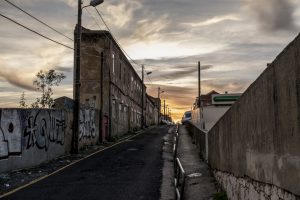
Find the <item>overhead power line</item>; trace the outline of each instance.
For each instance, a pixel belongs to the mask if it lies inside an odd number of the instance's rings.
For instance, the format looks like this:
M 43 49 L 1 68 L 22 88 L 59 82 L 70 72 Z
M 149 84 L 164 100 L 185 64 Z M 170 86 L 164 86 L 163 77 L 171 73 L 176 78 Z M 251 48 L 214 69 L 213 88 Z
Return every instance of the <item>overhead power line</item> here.
M 115 36 L 113 34 L 111 30 L 106 22 L 103 17 L 99 10 L 95 7 L 95 9 L 97 13 L 101 19 L 103 23 L 107 29 L 110 33 L 113 38 L 116 42 L 120 48 L 129 59 L 131 62 L 141 67 L 143 65 L 141 64 L 140 64 L 133 60 L 120 44 L 117 40 Z M 149 74 L 148 76 L 147 71 L 146 73 L 147 77 L 151 84 L 153 84 L 151 80 Z M 108 38 L 107 34 L 106 37 Z M 92 14 L 90 13 L 89 13 L 90 15 Z M 88 11 L 87 8 L 86 10 Z M 96 21 L 95 18 L 94 20 Z M 99 24 L 98 26 L 100 27 Z
M 36 31 L 29 28 L 24 25 L 23 25 L 16 21 L 0 13 L 0 17 L 1 15 L 2 17 L 7 19 L 12 22 L 30 31 L 46 39 L 55 43 L 63 46 L 70 49 L 74 50 L 75 49 L 71 47 L 59 42 L 48 37 L 40 33 L 39 33 Z
M 97 12 L 102 21 L 108 30 L 111 34 L 114 39 L 124 53 L 131 61 L 132 62 L 135 64 L 140 66 L 141 68 L 141 64 L 138 63 L 133 60 L 129 55 L 122 47 L 118 41 L 117 41 L 109 27 L 102 16 L 98 9 L 95 7 L 95 9 Z
M 99 24 L 94 16 L 95 15 L 92 15 L 90 11 L 89 11 L 87 7 L 85 7 L 85 9 L 89 15 L 93 18 L 94 22 L 97 24 L 100 29 L 101 29 L 101 28 L 100 24 Z
M 142 65 L 143 64 L 140 64 L 133 60 L 129 55 L 122 47 L 115 37 L 107 24 L 104 19 L 102 15 L 99 10 L 95 7 L 95 9 L 97 12 L 102 21 L 108 30 L 111 34 L 114 39 L 124 53 L 130 60 L 133 63 L 141 67 Z M 149 75 L 147 74 L 148 79 L 152 85 L 153 85 L 152 81 Z M 153 65 L 145 64 L 143 65 L 149 66 L 155 66 Z
M 73 39 L 67 36 L 61 32 L 52 27 L 44 22 L 40 20 L 34 16 L 18 6 L 8 0 L 5 0 L 5 1 L 21 11 L 37 21 L 46 26 L 57 33 L 72 41 L 74 41 Z

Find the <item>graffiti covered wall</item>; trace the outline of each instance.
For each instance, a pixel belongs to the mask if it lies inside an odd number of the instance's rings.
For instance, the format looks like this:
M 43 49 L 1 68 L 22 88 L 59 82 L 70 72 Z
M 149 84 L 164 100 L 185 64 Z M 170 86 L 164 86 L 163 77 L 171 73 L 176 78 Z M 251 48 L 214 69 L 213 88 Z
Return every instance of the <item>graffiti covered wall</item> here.
M 99 122 L 100 112 L 96 105 L 96 100 L 97 100 L 96 96 L 92 96 L 94 97 L 86 98 L 85 103 L 80 105 L 79 116 L 79 130 L 78 137 L 79 149 L 83 149 L 87 146 L 91 146 L 97 144 L 99 141 Z M 85 95 L 85 97 L 89 97 L 89 95 Z
M 72 139 L 71 132 L 67 130 L 69 126 L 66 123 L 67 114 L 61 110 L 37 109 L 0 109 L 0 172 L 33 166 L 52 159 L 58 156 L 62 155 L 66 152 L 70 151 L 70 146 L 66 147 L 64 141 Z
M 95 108 L 95 103 L 93 100 L 91 103 L 87 102 L 86 104 L 81 106 L 80 112 L 79 123 L 79 141 L 83 139 L 84 138 L 94 138 L 96 137 L 96 133 L 95 114 L 96 111 Z

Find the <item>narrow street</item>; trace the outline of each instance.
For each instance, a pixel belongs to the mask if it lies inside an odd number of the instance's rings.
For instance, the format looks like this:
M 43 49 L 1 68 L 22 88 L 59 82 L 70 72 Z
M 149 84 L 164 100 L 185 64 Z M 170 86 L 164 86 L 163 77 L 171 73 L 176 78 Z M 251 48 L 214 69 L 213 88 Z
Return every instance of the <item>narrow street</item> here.
M 94 155 L 71 166 L 47 178 L 8 196 L 2 199 L 24 200 L 27 199 L 41 199 L 45 200 L 64 199 L 80 200 L 84 199 L 89 200 L 97 199 L 110 200 L 135 200 L 133 199 L 158 200 L 160 197 L 160 191 L 162 176 L 162 171 L 163 163 L 162 154 L 163 138 L 172 127 L 165 126 L 151 129 L 127 141 Z

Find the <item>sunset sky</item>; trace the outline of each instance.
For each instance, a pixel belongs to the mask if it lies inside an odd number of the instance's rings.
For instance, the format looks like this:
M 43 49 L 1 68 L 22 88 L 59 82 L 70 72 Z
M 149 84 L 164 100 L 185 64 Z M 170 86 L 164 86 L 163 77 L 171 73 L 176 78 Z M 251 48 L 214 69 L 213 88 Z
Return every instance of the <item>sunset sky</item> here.
M 298 0 L 166 0 L 106 0 L 98 8 L 115 36 L 127 53 L 138 63 L 145 64 L 147 71 L 151 71 L 150 80 L 146 77 L 147 91 L 150 95 L 157 96 L 157 89 L 159 85 L 165 92 L 162 96 L 170 106 L 177 119 L 181 117 L 184 111 L 190 109 L 197 94 L 197 62 L 201 61 L 203 66 L 202 75 L 202 92 L 206 93 L 213 89 L 219 92 L 243 92 L 258 76 L 266 67 L 299 32 L 300 22 L 300 4 Z M 54 88 L 55 97 L 62 96 L 72 97 L 73 63 L 73 51 L 44 39 L 5 19 L 0 16 L 0 107 L 17 107 L 21 93 L 25 91 L 25 97 L 30 104 L 37 97 L 38 93 L 34 91 L 32 84 L 35 74 L 40 70 L 55 69 L 64 73 L 67 77 L 58 88 Z M 72 38 L 77 18 L 77 0 L 10 0 L 15 4 Z M 0 0 L 0 13 L 5 15 L 49 37 L 72 47 L 72 41 L 59 35 L 30 18 L 6 2 Z M 83 26 L 90 29 L 106 29 L 93 7 L 91 7 L 83 10 Z M 140 75 L 141 66 L 133 65 Z M 89 0 L 85 0 L 83 4 L 88 4 Z

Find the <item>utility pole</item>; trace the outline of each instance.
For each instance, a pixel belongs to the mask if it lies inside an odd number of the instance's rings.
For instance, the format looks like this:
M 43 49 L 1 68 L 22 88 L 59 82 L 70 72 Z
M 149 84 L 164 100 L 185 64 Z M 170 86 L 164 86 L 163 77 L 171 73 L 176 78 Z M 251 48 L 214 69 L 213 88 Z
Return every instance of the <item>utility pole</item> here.
M 158 126 L 160 122 L 160 109 L 161 111 L 160 104 L 161 104 L 160 99 L 160 87 L 158 87 Z
M 201 106 L 201 102 L 200 98 L 201 94 L 201 65 L 199 60 L 198 65 L 198 99 L 197 103 L 198 105 L 196 106 L 200 107 Z
M 165 120 L 169 119 L 168 118 L 168 105 L 166 105 L 166 107 Z
M 74 75 L 73 91 L 73 95 L 75 106 L 74 104 L 73 121 L 73 151 L 74 153 L 78 153 L 78 142 L 79 128 L 80 98 L 80 85 L 81 87 L 80 78 L 81 57 L 81 45 L 82 25 L 82 9 L 86 7 L 92 6 L 95 7 L 100 4 L 104 2 L 104 0 L 91 0 L 89 5 L 82 7 L 82 0 L 78 0 L 78 10 L 76 32 L 76 38 L 74 41 L 75 53 L 74 51 L 75 56 L 74 71 L 73 77 Z
M 141 129 L 145 128 L 144 127 L 144 65 L 142 65 L 142 110 L 141 125 Z
M 164 118 L 166 121 L 166 117 L 165 114 L 166 110 L 165 99 L 164 102 Z
M 103 132 L 104 128 L 103 119 L 103 82 L 104 84 L 103 78 L 103 74 L 104 70 L 103 72 L 104 62 L 104 54 L 105 53 L 101 52 L 101 61 L 100 78 L 100 82 L 101 80 L 100 87 L 100 125 L 100 129 L 99 134 L 100 132 L 101 130 L 101 136 L 99 135 L 99 142 L 102 142 L 107 139 L 105 138 L 103 138 Z
M 75 53 L 75 57 L 76 59 L 74 65 L 75 68 L 74 73 L 74 86 L 73 91 L 74 99 L 74 103 L 73 124 L 73 151 L 74 153 L 78 153 L 78 145 L 79 125 L 79 119 L 80 99 L 80 66 L 81 58 L 80 60 L 81 50 L 81 27 L 82 5 L 82 1 L 78 0 L 78 13 L 76 30 L 75 49 L 76 49 Z

